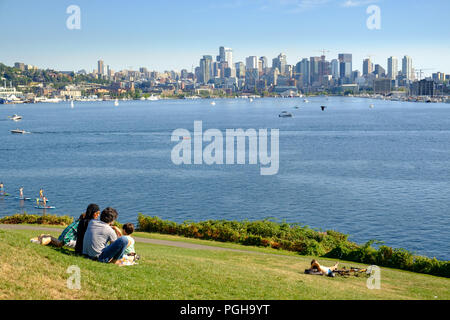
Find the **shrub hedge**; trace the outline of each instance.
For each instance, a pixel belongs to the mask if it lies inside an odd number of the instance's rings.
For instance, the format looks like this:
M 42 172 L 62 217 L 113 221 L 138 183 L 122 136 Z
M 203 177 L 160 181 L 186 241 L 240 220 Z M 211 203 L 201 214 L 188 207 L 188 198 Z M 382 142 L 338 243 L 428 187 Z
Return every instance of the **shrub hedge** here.
M 0 218 L 0 224 L 40 224 L 55 225 L 59 225 L 63 226 L 68 225 L 73 222 L 73 218 L 69 216 L 46 215 L 41 215 L 22 213 L 24 214 L 17 214 Z
M 446 277 L 450 277 L 450 261 L 442 261 L 412 254 L 408 250 L 393 248 L 382 245 L 377 248 L 373 247 L 374 241 L 370 241 L 363 245 L 359 245 L 348 240 L 348 235 L 332 230 L 321 232 L 296 224 L 281 223 L 269 220 L 253 221 L 241 221 L 211 220 L 198 222 L 186 221 L 180 224 L 171 221 L 163 220 L 158 217 L 146 216 L 140 213 L 138 217 L 138 231 L 177 235 L 194 238 L 237 243 L 245 245 L 268 247 L 297 252 L 302 255 L 321 256 L 369 264 Z

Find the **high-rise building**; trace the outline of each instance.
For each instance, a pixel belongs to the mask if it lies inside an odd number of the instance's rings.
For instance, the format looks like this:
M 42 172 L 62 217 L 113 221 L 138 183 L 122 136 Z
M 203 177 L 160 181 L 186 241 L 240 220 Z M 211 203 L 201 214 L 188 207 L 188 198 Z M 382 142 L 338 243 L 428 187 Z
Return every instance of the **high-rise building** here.
M 378 75 L 379 78 L 384 78 L 386 76 L 386 72 L 384 68 L 378 64 L 376 64 L 374 69 L 374 74 Z
M 333 78 L 338 79 L 339 79 L 340 75 L 340 65 L 338 60 L 337 59 L 333 59 L 331 62 L 331 74 Z
M 388 64 L 387 62 L 388 68 L 387 73 L 387 77 L 391 79 L 396 79 L 398 75 L 398 61 L 396 57 L 392 56 L 388 58 Z
M 264 71 L 269 67 L 268 62 L 268 61 L 267 57 L 263 56 L 259 58 L 260 63 L 261 61 L 261 66 L 262 72 L 266 72 Z
M 102 60 L 98 60 L 98 66 L 97 73 L 101 75 L 105 74 L 104 73 L 104 61 Z
M 312 86 L 315 82 L 316 84 L 320 81 L 319 72 L 319 64 L 321 60 L 321 58 L 319 57 L 310 57 L 310 83 Z
M 286 71 L 287 58 L 285 54 L 284 53 L 280 53 L 276 59 L 275 57 L 272 61 L 272 68 L 278 68 L 279 71 L 281 75 L 285 75 Z
M 303 85 L 309 85 L 310 83 L 310 64 L 308 59 L 306 58 L 305 58 L 300 61 L 300 72 L 303 76 Z
M 235 62 L 236 76 L 238 78 L 244 78 L 245 76 L 245 66 L 243 62 L 237 62 L 236 64 Z
M 340 66 L 340 78 L 348 80 L 351 79 L 352 73 L 352 54 L 347 54 L 343 53 L 338 55 L 338 58 Z
M 246 58 L 246 68 L 247 70 L 252 69 L 258 69 L 258 58 L 255 56 L 250 56 Z
M 204 55 L 202 59 L 200 59 L 200 65 L 199 82 L 204 83 L 202 84 L 207 84 L 210 79 L 211 79 L 212 63 L 212 56 L 208 55 Z
M 412 65 L 412 61 L 411 57 L 405 55 L 402 60 L 402 74 L 405 78 L 405 79 L 410 81 L 414 79 L 414 75 Z
M 233 65 L 232 49 L 231 48 L 221 47 L 219 49 L 219 56 L 217 57 L 217 61 L 220 62 L 227 62 L 229 67 L 232 67 Z
M 373 63 L 372 63 L 370 58 L 363 60 L 363 75 L 368 75 L 372 73 L 373 71 Z

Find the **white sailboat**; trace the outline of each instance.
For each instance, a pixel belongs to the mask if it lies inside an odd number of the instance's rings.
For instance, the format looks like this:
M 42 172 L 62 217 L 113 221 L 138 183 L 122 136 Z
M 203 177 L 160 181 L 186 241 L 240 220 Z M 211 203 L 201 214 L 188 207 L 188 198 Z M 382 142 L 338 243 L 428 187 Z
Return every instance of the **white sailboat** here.
M 215 100 L 214 102 L 213 100 L 211 103 L 212 106 L 215 106 L 216 104 Z
M 374 108 L 374 104 L 372 104 L 368 107 L 372 109 Z
M 114 106 L 117 106 L 115 107 L 119 106 L 119 100 L 117 99 L 115 99 L 114 104 Z
M 74 102 L 75 101 L 71 100 L 70 106 L 73 110 L 74 106 Z

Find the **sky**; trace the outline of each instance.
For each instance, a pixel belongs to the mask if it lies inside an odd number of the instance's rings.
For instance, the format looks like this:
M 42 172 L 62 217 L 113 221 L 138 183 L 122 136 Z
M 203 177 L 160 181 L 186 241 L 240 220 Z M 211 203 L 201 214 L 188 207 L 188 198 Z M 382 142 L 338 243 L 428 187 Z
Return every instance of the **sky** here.
M 353 53 L 353 69 L 362 71 L 363 59 L 371 56 L 372 61 L 386 68 L 388 56 L 397 56 L 401 69 L 401 58 L 405 55 L 412 56 L 414 69 L 425 69 L 427 75 L 438 71 L 450 73 L 450 26 L 449 22 L 450 0 L 219 0 L 132 0 L 126 1 L 108 0 L 48 0 L 42 1 L 0 0 L 0 62 L 11 65 L 15 62 L 22 62 L 40 67 L 66 71 L 84 69 L 91 72 L 97 65 L 97 60 L 102 59 L 114 70 L 146 68 L 159 71 L 189 69 L 198 66 L 200 58 L 204 55 L 217 56 L 220 46 L 233 48 L 233 62 L 244 61 L 247 56 L 266 56 L 270 61 L 280 53 L 285 53 L 289 64 L 295 64 L 302 58 L 322 55 L 321 50 L 325 50 L 328 61 L 337 57 L 338 53 Z M 66 22 L 70 15 L 66 11 L 71 4 L 80 7 L 80 29 L 67 29 Z M 370 16 L 366 9 L 373 4 L 380 9 L 380 29 L 369 29 L 366 23 Z

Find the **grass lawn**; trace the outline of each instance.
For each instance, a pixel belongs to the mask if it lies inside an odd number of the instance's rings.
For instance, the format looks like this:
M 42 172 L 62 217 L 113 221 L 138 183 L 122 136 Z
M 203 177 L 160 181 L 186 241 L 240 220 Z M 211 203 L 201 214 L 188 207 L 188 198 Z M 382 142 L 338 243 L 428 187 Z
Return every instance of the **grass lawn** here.
M 128 267 L 118 267 L 114 265 L 100 263 L 72 255 L 70 251 L 41 246 L 32 243 L 28 240 L 41 232 L 30 230 L 0 230 L 0 299 L 328 299 L 450 299 L 450 279 L 443 278 L 384 268 L 381 273 L 381 290 L 367 290 L 365 277 L 332 278 L 302 274 L 313 258 L 293 254 L 279 255 L 277 250 L 254 248 L 232 244 L 217 244 L 221 246 L 250 251 L 249 253 L 190 249 L 140 243 L 136 243 L 136 249 L 141 258 L 139 265 Z M 69 275 L 66 271 L 70 265 L 78 265 L 81 270 L 81 290 L 70 290 L 65 286 Z M 174 240 L 212 245 L 211 241 L 206 241 L 170 236 L 139 233 L 135 236 Z M 345 266 L 363 266 L 356 263 L 340 263 Z M 324 259 L 319 259 L 326 265 L 334 262 Z M 59 231 L 49 232 L 57 237 Z M 260 251 L 268 254 L 258 254 L 253 251 Z

